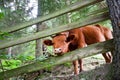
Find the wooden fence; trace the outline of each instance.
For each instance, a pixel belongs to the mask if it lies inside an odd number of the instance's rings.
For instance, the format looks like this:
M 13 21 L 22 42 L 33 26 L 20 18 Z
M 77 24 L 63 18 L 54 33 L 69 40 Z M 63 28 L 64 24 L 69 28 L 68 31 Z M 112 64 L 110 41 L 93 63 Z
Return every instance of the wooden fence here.
M 45 61 L 37 61 L 27 65 L 14 69 L 8 70 L 4 72 L 0 72 L 0 80 L 3 79 L 9 78 L 15 76 L 25 73 L 36 71 L 47 67 L 53 66 L 64 63 L 70 61 L 72 61 L 79 58 L 84 58 L 89 56 L 98 54 L 99 53 L 104 53 L 109 51 L 113 49 L 113 46 L 110 45 L 113 45 L 113 40 L 109 40 L 104 42 L 93 44 L 85 48 L 74 50 L 76 51 L 69 52 L 69 54 L 66 54 L 62 56 L 58 57 L 56 57 L 44 60 Z M 42 38 L 58 33 L 64 31 L 80 27 L 91 24 L 103 21 L 109 19 L 108 14 L 107 8 L 104 9 L 104 10 L 99 11 L 100 14 L 95 15 L 95 14 L 90 16 L 85 19 L 81 21 L 76 22 L 67 24 L 65 25 L 50 29 L 45 30 L 28 36 L 26 37 L 22 37 L 17 39 L 11 40 L 13 41 L 0 42 L 0 49 L 2 49 L 17 45 L 31 41 Z M 37 23 L 45 21 L 67 13 L 70 12 L 74 11 L 93 4 L 103 1 L 104 0 L 83 0 L 85 1 L 75 3 L 75 4 L 68 6 L 68 7 L 57 12 L 55 12 L 46 16 L 40 17 L 37 18 L 26 22 L 24 24 L 20 24 L 12 27 L 8 29 L 1 29 L 2 32 L 12 32 L 28 27 Z M 33 67 L 36 66 L 35 68 Z M 102 11 L 102 13 L 100 12 Z

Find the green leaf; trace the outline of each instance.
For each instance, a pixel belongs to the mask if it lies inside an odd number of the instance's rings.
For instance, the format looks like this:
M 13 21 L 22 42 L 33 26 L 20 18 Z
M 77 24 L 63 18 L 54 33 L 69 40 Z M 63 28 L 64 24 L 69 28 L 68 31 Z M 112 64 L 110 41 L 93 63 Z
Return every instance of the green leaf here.
M 2 12 L 0 12 L 0 18 L 1 20 L 4 16 L 4 13 Z

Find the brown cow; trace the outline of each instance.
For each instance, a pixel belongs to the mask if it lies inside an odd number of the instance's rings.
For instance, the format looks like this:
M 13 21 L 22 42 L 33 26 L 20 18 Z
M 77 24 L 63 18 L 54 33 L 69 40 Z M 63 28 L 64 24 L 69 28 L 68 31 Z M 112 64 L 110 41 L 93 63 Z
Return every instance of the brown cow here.
M 95 43 L 100 42 L 111 39 L 113 38 L 111 30 L 107 28 L 103 27 L 101 27 L 101 26 L 97 24 L 98 25 L 91 25 L 85 26 L 81 28 L 74 29 L 64 32 L 58 34 L 51 39 L 53 40 L 44 40 L 44 44 L 50 46 L 52 45 L 54 48 L 54 53 L 58 55 L 61 55 L 67 52 L 74 50 L 78 48 L 82 48 L 87 46 L 88 45 Z M 78 60 L 73 61 L 74 68 L 74 72 L 75 74 L 79 74 L 78 64 L 79 66 L 80 64 L 80 71 L 84 70 L 82 68 L 82 59 L 80 59 Z M 106 62 L 106 63 L 110 63 L 111 61 L 111 55 L 108 53 L 102 53 L 103 56 Z

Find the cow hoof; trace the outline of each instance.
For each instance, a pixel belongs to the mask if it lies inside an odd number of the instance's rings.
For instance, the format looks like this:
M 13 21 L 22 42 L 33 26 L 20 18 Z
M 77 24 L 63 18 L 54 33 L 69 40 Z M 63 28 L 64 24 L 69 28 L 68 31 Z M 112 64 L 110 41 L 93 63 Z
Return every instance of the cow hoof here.
M 81 70 L 78 72 L 83 72 L 85 70 Z

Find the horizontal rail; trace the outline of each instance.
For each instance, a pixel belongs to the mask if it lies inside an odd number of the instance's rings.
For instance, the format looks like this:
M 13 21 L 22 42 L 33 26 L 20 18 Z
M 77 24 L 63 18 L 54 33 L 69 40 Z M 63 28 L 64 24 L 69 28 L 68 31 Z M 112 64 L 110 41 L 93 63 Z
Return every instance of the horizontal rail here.
M 104 12 L 109 12 L 108 9 L 108 7 L 104 7 L 106 8 L 101 8 L 101 9 L 90 12 L 87 16 L 89 16 L 97 14 L 106 13 Z
M 6 79 L 11 77 L 19 75 L 25 73 L 27 73 L 35 71 L 49 67 L 50 67 L 60 64 L 67 62 L 73 61 L 74 60 L 83 58 L 98 54 L 99 53 L 104 53 L 114 49 L 113 42 L 113 40 L 109 40 L 107 41 L 98 43 L 90 45 L 87 47 L 75 50 L 63 55 L 64 56 L 55 57 L 47 59 L 43 61 L 38 61 L 24 66 L 14 69 L 3 72 L 0 73 L 0 80 Z
M 36 33 L 28 36 L 19 38 L 11 41 L 1 42 L 0 43 L 0 49 L 7 48 L 11 46 L 17 45 L 20 44 L 34 40 L 46 37 L 60 32 L 72 29 L 81 27 L 87 25 L 95 23 L 106 20 L 107 19 L 109 19 L 108 14 L 109 13 L 103 13 L 105 14 L 101 14 L 90 17 L 88 17 L 84 20 L 76 22 L 61 26 L 55 28 L 49 29 L 39 32 Z
M 35 19 L 33 19 L 29 21 L 22 23 L 21 23 L 18 25 L 12 26 L 9 28 L 4 28 L 4 27 L 0 29 L 1 32 L 13 32 L 27 27 L 35 24 L 41 22 L 51 19 L 64 14 L 78 9 L 85 7 L 92 4 L 96 4 L 95 3 L 103 1 L 104 0 L 82 0 L 84 1 L 80 1 L 74 4 L 60 10 L 55 12 L 48 15 L 42 16 L 44 17 L 39 17 Z

